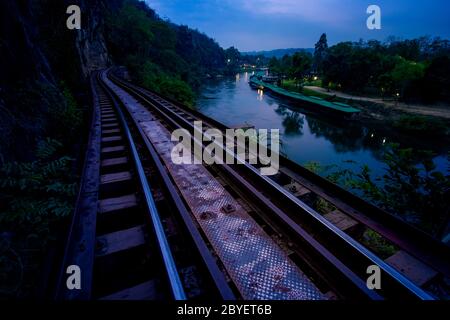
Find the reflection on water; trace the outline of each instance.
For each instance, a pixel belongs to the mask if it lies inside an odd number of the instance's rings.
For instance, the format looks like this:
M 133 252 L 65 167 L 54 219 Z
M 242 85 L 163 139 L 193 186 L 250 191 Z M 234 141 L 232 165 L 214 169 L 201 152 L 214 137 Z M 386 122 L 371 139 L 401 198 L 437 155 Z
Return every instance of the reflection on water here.
M 281 105 L 274 111 L 279 115 L 283 117 L 282 123 L 284 127 L 284 135 L 288 136 L 291 135 L 303 135 L 303 128 L 305 120 L 305 116 L 299 113 L 300 112 L 291 111 L 285 106 Z
M 264 95 L 264 91 L 261 89 L 257 89 L 257 94 L 258 92 L 257 99 L 259 101 L 263 101 Z
M 394 138 L 384 135 L 375 128 L 368 128 L 355 121 L 349 121 L 342 119 L 330 119 L 315 115 L 306 113 L 295 107 L 288 102 L 265 93 L 261 90 L 253 90 L 248 83 L 250 73 L 237 74 L 235 79 L 224 79 L 212 81 L 203 89 L 202 96 L 197 103 L 199 111 L 212 118 L 231 126 L 246 122 L 254 126 L 258 129 L 280 129 L 284 154 L 299 164 L 303 164 L 313 161 L 318 162 L 323 165 L 339 164 L 344 169 L 358 169 L 366 163 L 371 169 L 374 175 L 381 176 L 384 172 L 385 165 L 381 160 L 382 148 L 386 143 L 396 142 Z M 437 167 L 446 170 L 447 161 L 445 156 L 438 156 L 436 160 Z

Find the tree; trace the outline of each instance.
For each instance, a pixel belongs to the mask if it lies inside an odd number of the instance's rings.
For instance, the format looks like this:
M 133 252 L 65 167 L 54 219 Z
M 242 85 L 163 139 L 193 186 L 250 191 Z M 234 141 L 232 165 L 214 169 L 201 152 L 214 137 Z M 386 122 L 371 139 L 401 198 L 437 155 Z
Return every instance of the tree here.
M 365 197 L 385 209 L 401 216 L 431 233 L 436 234 L 449 215 L 450 183 L 450 173 L 444 174 L 437 170 L 433 160 L 433 153 L 425 151 L 415 151 L 411 149 L 402 149 L 397 145 L 389 145 L 384 152 L 383 159 L 387 166 L 386 171 L 382 178 L 382 186 L 371 177 L 370 169 L 366 166 L 349 184 L 353 187 L 363 191 Z
M 225 51 L 219 46 L 217 42 L 203 34 L 186 26 L 179 26 L 162 19 L 142 1 L 134 0 L 118 1 L 117 6 L 110 6 L 105 25 L 105 34 L 108 48 L 113 60 L 128 67 L 133 78 L 143 85 L 154 91 L 171 97 L 191 105 L 193 104 L 193 89 L 197 89 L 201 84 L 203 77 L 208 74 L 213 75 L 235 72 L 239 66 L 240 54 L 237 49 L 231 48 Z
M 416 81 L 420 79 L 424 76 L 425 66 L 424 64 L 412 61 L 407 60 L 401 57 L 397 57 L 397 62 L 393 70 L 389 74 L 395 89 L 400 91 L 397 93 L 404 97 L 405 95 L 405 90 L 410 86 Z
M 344 42 L 336 45 L 330 48 L 326 57 L 322 62 L 323 68 L 323 82 L 327 85 L 331 83 L 337 84 L 343 87 L 343 89 L 347 89 L 353 85 L 351 85 L 352 77 L 356 77 L 355 73 L 350 75 L 353 52 L 353 44 L 349 42 Z
M 109 42 L 112 50 L 115 55 L 119 57 L 123 57 L 132 52 L 134 54 L 145 55 L 150 47 L 150 44 L 154 37 L 152 31 L 152 22 L 143 11 L 140 10 L 130 2 L 126 2 L 117 12 L 108 15 L 106 21 L 109 29 L 107 33 Z
M 234 47 L 231 47 L 225 50 L 225 56 L 226 58 L 228 63 L 236 64 L 239 63 L 241 56 L 240 52 Z M 231 61 L 228 61 L 229 60 Z
M 371 202 L 383 209 L 398 216 L 435 236 L 443 236 L 442 232 L 448 228 L 450 189 L 450 170 L 445 173 L 438 170 L 433 159 L 435 155 L 429 151 L 410 149 L 403 149 L 397 144 L 389 144 L 382 150 L 381 157 L 386 166 L 384 173 L 379 176 L 374 174 L 367 165 L 362 166 L 359 172 L 341 168 L 337 166 L 322 166 L 316 163 L 308 164 L 309 169 L 319 173 L 328 179 L 342 186 L 348 190 L 357 192 L 366 200 Z
M 450 56 L 442 56 L 433 59 L 431 63 L 426 70 L 422 83 L 423 85 L 423 90 L 422 90 L 424 97 L 427 102 L 431 102 L 440 101 L 450 102 L 450 94 L 449 90 L 450 86 Z
M 240 52 L 234 47 L 231 47 L 225 50 L 225 56 L 227 68 L 227 74 L 231 74 L 237 72 L 240 66 L 241 56 Z
M 314 59 L 314 68 L 316 72 L 322 72 L 323 70 L 322 65 L 328 48 L 327 37 L 327 36 L 324 32 L 315 46 Z
M 286 54 L 282 57 L 280 64 L 281 68 L 281 72 L 283 76 L 291 76 L 292 74 L 292 62 L 293 64 L 292 58 L 290 55 Z
M 311 69 L 313 60 L 311 54 L 306 52 L 298 52 L 293 55 L 292 60 L 292 76 L 296 78 L 297 81 L 304 77 L 305 74 Z
M 395 41 L 390 44 L 388 48 L 389 53 L 392 55 L 398 55 L 408 60 L 418 61 L 418 60 L 420 56 L 420 43 L 419 39 L 415 39 L 413 40 Z
M 281 66 L 280 62 L 276 57 L 272 57 L 269 61 L 268 66 L 271 73 L 276 74 L 280 74 L 281 72 Z

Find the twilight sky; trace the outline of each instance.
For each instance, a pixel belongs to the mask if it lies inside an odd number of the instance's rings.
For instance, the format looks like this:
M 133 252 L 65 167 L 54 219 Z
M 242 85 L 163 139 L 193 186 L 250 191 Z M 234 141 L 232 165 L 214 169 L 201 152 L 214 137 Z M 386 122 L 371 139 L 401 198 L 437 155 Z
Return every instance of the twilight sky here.
M 178 24 L 184 24 L 201 31 L 218 41 L 221 46 L 226 47 L 235 46 L 241 51 L 266 50 L 282 48 L 312 48 L 323 32 L 327 33 L 330 44 L 348 40 L 356 41 L 362 38 L 384 40 L 391 35 L 404 38 L 412 38 L 424 35 L 439 36 L 450 39 L 450 0 L 445 0 L 145 0 L 161 17 L 169 19 Z M 367 15 L 366 10 L 371 3 L 381 7 L 382 17 L 382 30 L 368 30 L 366 26 Z

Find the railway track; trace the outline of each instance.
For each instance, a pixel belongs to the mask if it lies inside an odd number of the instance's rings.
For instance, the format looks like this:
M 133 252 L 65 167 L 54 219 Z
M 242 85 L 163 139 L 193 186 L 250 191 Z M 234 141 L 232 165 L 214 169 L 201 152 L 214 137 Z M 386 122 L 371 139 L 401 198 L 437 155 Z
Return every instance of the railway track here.
M 432 269 L 450 279 L 450 263 L 447 258 L 450 254 L 450 247 L 431 237 L 422 231 L 406 223 L 397 217 L 367 202 L 327 180 L 286 158 L 281 155 L 279 174 L 270 179 L 282 186 L 289 192 L 316 210 L 321 211 L 317 203 L 326 207 L 325 212 L 320 212 L 324 217 L 345 232 L 355 236 L 365 228 L 375 231 L 386 240 L 386 242 L 398 247 L 401 251 L 416 259 L 429 265 Z M 147 90 L 141 89 L 149 98 L 153 97 L 156 104 L 163 103 L 169 103 L 177 108 L 177 112 L 182 112 L 187 119 L 195 119 L 203 121 L 205 125 L 205 130 L 212 127 L 225 131 L 228 127 L 198 112 L 169 99 L 161 97 Z
M 176 166 L 169 160 L 173 144 L 169 133 L 181 127 L 193 133 L 195 120 L 203 120 L 205 130 L 211 128 L 226 129 L 223 125 L 183 106 L 120 79 L 109 72 L 103 72 L 91 80 L 95 98 L 98 102 L 91 133 L 91 142 L 86 165 L 83 185 L 58 282 L 57 298 L 62 299 L 199 299 L 210 298 L 233 299 L 354 299 L 358 300 L 409 299 L 433 300 L 432 295 L 354 239 L 354 233 L 361 227 L 374 229 L 407 252 L 424 259 L 423 246 L 436 243 L 417 231 L 403 226 L 399 233 L 392 232 L 399 222 L 392 218 L 385 227 L 373 216 L 377 209 L 308 173 L 286 159 L 282 159 L 280 173 L 272 178 L 261 176 L 257 166 L 245 165 Z M 75 291 L 65 288 L 65 267 L 78 264 L 85 273 L 82 290 Z M 439 246 L 427 254 L 436 275 L 446 275 L 448 265 L 440 255 L 447 249 Z M 381 269 L 382 289 L 371 290 L 366 286 L 367 268 L 374 265 Z M 320 214 L 307 203 L 311 196 L 328 201 L 334 209 L 330 215 Z M 105 205 L 119 203 L 124 206 L 118 215 L 104 214 Z M 410 233 L 420 238 L 422 247 L 407 238 Z M 201 141 L 193 141 L 205 148 Z
M 425 267 L 435 278 L 448 276 L 449 269 L 448 256 L 448 247 L 404 223 L 395 217 L 367 203 L 318 177 L 313 177 L 303 169 L 301 170 L 286 159 L 282 159 L 281 174 L 272 179 L 259 175 L 256 169 L 250 165 L 242 166 L 219 166 L 218 171 L 224 172 L 237 188 L 245 190 L 255 201 L 268 207 L 272 204 L 279 210 L 273 210 L 267 219 L 286 226 L 291 230 L 297 243 L 301 239 L 297 236 L 302 233 L 298 228 L 303 227 L 307 234 L 314 236 L 305 242 L 311 244 L 317 237 L 319 251 L 323 249 L 323 243 L 327 249 L 322 256 L 331 256 L 340 262 L 344 261 L 350 271 L 344 277 L 348 279 L 356 277 L 362 279 L 366 274 L 366 266 L 370 264 L 378 265 L 383 271 L 383 277 L 390 286 L 397 287 L 391 294 L 382 292 L 382 296 L 394 298 L 402 296 L 401 291 L 405 289 L 414 296 L 425 299 L 431 299 L 430 295 L 419 287 L 424 283 L 414 283 L 390 264 L 396 259 L 387 259 L 388 263 L 378 257 L 351 237 L 351 233 L 339 224 L 343 220 L 333 221 L 333 215 L 323 216 L 310 207 L 302 198 L 302 193 L 318 195 L 335 206 L 335 216 L 345 215 L 350 221 L 355 219 L 355 224 L 375 230 L 399 247 L 398 256 L 403 258 L 407 255 L 406 263 L 410 262 L 420 269 L 426 264 L 432 265 L 432 271 Z M 192 130 L 194 120 L 203 120 L 205 129 L 214 128 L 226 129 L 223 125 L 198 113 L 153 93 L 120 80 L 116 77 L 112 77 L 115 83 L 134 95 L 139 101 L 155 112 L 169 124 L 172 129 L 179 127 Z M 361 283 L 355 280 L 353 284 L 361 290 Z M 422 260 L 419 264 L 414 260 L 413 256 Z M 341 271 L 345 269 L 342 265 L 336 268 Z M 374 292 L 365 292 L 369 297 Z M 276 196 L 266 197 L 267 193 Z M 298 217 L 302 212 L 304 216 Z
M 233 292 L 195 227 L 183 218 L 186 214 L 186 208 L 173 191 L 171 182 L 161 185 L 158 181 L 167 181 L 157 175 L 159 162 L 152 161 L 152 155 L 136 132 L 129 126 L 117 101 L 96 75 L 92 79 L 94 102 L 94 115 L 82 186 L 63 261 L 59 275 L 55 298 L 59 300 L 159 300 L 212 299 L 216 298 L 235 299 Z M 66 273 L 68 266 L 77 266 L 81 273 L 80 287 L 72 290 L 66 285 L 68 277 Z

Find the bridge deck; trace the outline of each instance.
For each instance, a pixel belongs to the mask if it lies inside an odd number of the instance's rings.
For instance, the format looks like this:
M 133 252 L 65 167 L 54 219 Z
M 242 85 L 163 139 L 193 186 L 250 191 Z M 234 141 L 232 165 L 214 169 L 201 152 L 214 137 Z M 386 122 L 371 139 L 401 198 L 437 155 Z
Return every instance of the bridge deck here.
M 171 134 L 160 122 L 155 120 L 150 112 L 130 95 L 105 78 L 106 83 L 115 91 L 134 117 L 139 121 L 148 138 L 157 150 L 201 228 L 207 237 L 233 281 L 241 293 L 244 299 L 293 300 L 317 300 L 326 298 L 275 242 L 250 216 L 246 211 L 202 165 L 174 165 L 171 159 L 171 151 L 175 144 L 171 139 Z

